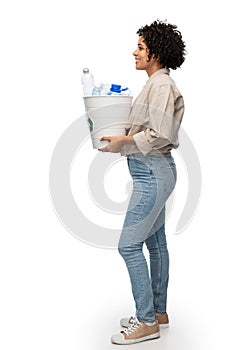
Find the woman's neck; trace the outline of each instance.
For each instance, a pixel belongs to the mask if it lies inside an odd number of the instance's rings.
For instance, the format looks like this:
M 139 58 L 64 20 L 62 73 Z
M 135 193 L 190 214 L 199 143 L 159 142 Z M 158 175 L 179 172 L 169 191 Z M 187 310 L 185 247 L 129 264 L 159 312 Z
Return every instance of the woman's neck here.
M 157 61 L 156 64 L 153 65 L 147 68 L 146 71 L 149 77 L 154 74 L 154 73 L 160 69 L 164 68 L 162 64 L 159 64 Z

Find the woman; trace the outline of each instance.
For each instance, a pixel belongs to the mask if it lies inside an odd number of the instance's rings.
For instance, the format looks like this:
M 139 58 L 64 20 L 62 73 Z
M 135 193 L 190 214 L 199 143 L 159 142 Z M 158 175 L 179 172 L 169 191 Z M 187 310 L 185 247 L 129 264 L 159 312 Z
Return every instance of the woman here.
M 125 261 L 129 273 L 136 309 L 136 315 L 132 317 L 121 319 L 120 323 L 124 330 L 112 337 L 111 342 L 118 344 L 131 344 L 160 337 L 159 327 L 168 327 L 169 323 L 168 316 L 166 309 L 169 272 L 169 258 L 166 241 L 165 230 L 165 203 L 175 187 L 176 179 L 176 169 L 174 160 L 171 154 L 171 150 L 178 147 L 178 132 L 184 111 L 184 103 L 183 98 L 169 74 L 169 69 L 175 69 L 181 66 L 184 61 L 185 51 L 185 44 L 176 26 L 158 20 L 137 30 L 139 37 L 137 49 L 133 52 L 137 70 L 145 70 L 149 78 L 141 92 L 134 102 L 129 115 L 130 128 L 126 136 L 105 136 L 100 139 L 109 141 L 108 145 L 100 149 L 99 151 L 120 153 L 127 156 L 129 170 L 133 180 L 133 189 L 120 238 L 118 250 Z M 150 276 L 149 278 L 148 266 L 142 250 L 144 242 L 149 250 L 150 262 Z

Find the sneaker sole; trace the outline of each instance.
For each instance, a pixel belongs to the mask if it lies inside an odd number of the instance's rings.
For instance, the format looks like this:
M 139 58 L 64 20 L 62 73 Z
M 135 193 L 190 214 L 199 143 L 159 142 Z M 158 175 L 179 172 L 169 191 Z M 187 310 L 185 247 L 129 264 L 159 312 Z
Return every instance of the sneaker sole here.
M 160 337 L 160 332 L 159 332 L 152 334 L 145 337 L 140 338 L 136 339 L 127 339 L 126 341 L 126 339 L 119 341 L 113 341 L 112 339 L 112 343 L 120 345 L 133 344 L 149 340 L 156 339 Z
M 169 324 L 159 324 L 159 326 L 162 330 L 163 329 L 169 328 Z

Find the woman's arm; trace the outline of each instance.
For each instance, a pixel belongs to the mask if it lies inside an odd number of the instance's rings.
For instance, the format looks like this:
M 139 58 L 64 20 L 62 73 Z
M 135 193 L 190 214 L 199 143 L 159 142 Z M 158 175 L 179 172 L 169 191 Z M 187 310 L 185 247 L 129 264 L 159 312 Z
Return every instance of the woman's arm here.
M 135 144 L 135 142 L 133 138 L 133 136 L 104 136 L 99 140 L 104 141 L 109 141 L 109 143 L 108 145 L 98 149 L 99 151 L 106 152 L 119 153 L 124 145 L 133 144 Z

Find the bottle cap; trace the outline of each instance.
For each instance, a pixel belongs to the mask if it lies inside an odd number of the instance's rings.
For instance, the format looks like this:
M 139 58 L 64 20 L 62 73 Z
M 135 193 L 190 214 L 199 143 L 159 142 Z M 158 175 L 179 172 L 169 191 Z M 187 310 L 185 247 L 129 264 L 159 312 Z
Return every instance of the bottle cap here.
M 84 68 L 83 71 L 83 73 L 89 73 L 89 68 Z
M 120 93 L 121 91 L 121 85 L 111 84 L 111 86 L 110 91 Z

